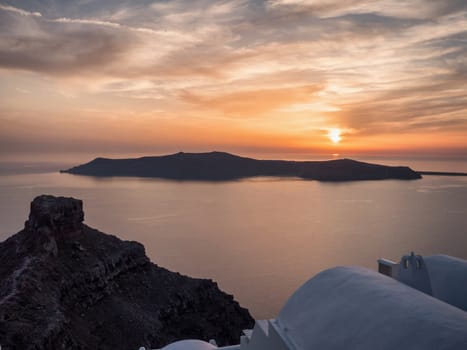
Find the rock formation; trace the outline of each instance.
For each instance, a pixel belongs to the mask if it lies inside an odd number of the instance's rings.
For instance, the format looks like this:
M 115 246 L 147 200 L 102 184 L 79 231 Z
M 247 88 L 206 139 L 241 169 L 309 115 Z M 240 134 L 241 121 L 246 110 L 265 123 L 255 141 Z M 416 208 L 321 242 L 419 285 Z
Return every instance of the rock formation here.
M 17 349 L 136 349 L 140 346 L 157 348 L 179 339 L 195 338 L 208 340 L 212 338 L 222 345 L 238 343 L 241 330 L 252 326 L 254 322 L 246 309 L 240 307 L 233 297 L 221 291 L 213 281 L 188 277 L 169 271 L 150 262 L 145 253 L 143 245 L 137 242 L 123 241 L 114 236 L 102 233 L 83 224 L 82 200 L 42 195 L 33 200 L 29 217 L 23 230 L 0 244 L 0 343 L 2 350 Z

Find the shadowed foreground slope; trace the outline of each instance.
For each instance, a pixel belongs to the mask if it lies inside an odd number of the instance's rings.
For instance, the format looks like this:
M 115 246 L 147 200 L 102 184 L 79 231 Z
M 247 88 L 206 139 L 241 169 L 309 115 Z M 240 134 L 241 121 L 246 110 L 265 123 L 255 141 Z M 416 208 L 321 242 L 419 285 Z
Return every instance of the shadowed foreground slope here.
M 114 236 L 102 233 L 83 224 L 82 201 L 70 198 L 47 196 L 38 196 L 31 204 L 31 212 L 23 230 L 0 244 L 0 343 L 2 350 L 15 349 L 136 349 L 140 346 L 156 348 L 179 339 L 189 338 L 216 339 L 220 345 L 237 343 L 242 329 L 252 327 L 253 320 L 246 309 L 241 308 L 232 296 L 221 291 L 212 280 L 195 279 L 171 272 L 150 262 L 145 254 L 144 247 L 137 242 L 123 241 Z
M 145 157 L 134 159 L 113 159 L 97 158 L 88 163 L 74 167 L 63 172 L 81 175 L 100 176 L 126 176 L 151 177 L 181 180 L 209 180 L 213 181 L 238 179 L 248 177 L 263 176 L 298 177 L 305 179 L 324 181 L 344 181 L 367 180 L 396 179 L 412 180 L 421 178 L 421 176 L 408 167 L 397 167 L 380 165 L 361 162 L 349 159 L 344 159 L 325 161 L 294 161 L 272 160 L 259 160 L 242 157 L 222 152 L 198 153 L 185 153 L 181 152 L 173 155 L 150 157 Z

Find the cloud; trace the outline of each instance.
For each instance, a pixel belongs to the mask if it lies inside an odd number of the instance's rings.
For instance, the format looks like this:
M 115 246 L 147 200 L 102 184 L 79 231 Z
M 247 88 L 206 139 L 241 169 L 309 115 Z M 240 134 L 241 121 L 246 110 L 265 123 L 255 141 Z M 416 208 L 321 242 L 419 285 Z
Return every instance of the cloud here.
M 460 0 L 312 0 L 237 0 L 107 1 L 44 1 L 40 2 L 17 1 L 13 5 L 0 5 L 0 80 L 20 72 L 29 74 L 63 95 L 73 96 L 74 103 L 93 103 L 102 105 L 101 115 L 127 104 L 128 110 L 139 109 L 143 103 L 152 109 L 160 109 L 170 117 L 192 121 L 200 115 L 226 121 L 224 127 L 238 119 L 247 127 L 288 132 L 290 127 L 316 129 L 325 128 L 327 124 L 353 130 L 354 136 L 384 134 L 390 129 L 395 133 L 409 132 L 467 130 L 466 112 L 467 44 L 467 2 Z M 32 87 L 14 84 L 19 88 L 36 93 Z M 257 124 L 246 124 L 254 118 L 262 121 Z
M 33 17 L 23 18 L 0 11 L 0 30 L 2 34 L 0 38 L 0 66 L 7 69 L 18 69 L 44 73 L 65 75 L 74 74 L 78 71 L 99 71 L 103 72 L 132 45 L 128 34 L 123 31 L 116 32 L 115 28 L 99 25 L 97 29 L 89 24 L 75 23 L 64 25 L 61 21 L 53 22 Z
M 0 10 L 5 11 L 7 11 L 22 15 L 23 16 L 31 16 L 40 17 L 42 16 L 40 12 L 33 12 L 27 11 L 22 9 L 7 5 L 4 5 L 0 4 Z
M 171 30 L 161 30 L 144 27 L 137 27 L 101 19 L 71 18 L 66 17 L 52 18 L 46 18 L 42 16 L 24 16 L 31 13 L 19 9 L 11 10 L 9 6 L 1 6 L 0 11 L 0 29 L 2 33 L 0 37 L 0 68 L 26 70 L 41 73 L 64 76 L 72 76 L 87 74 L 119 77 L 127 75 L 128 70 L 148 63 L 147 59 L 155 61 L 158 56 L 167 54 L 173 49 L 196 42 L 196 38 L 189 33 Z
M 433 19 L 453 13 L 461 11 L 466 9 L 466 4 L 461 0 L 449 0 L 445 1 L 429 0 L 346 0 L 339 1 L 331 0 L 270 0 L 267 5 L 271 10 L 289 13 L 305 13 L 314 15 L 325 18 L 345 16 L 351 14 L 376 14 L 389 17 L 415 19 Z
M 185 92 L 181 95 L 183 100 L 196 106 L 203 109 L 212 109 L 219 110 L 228 115 L 256 117 L 268 112 L 273 111 L 281 107 L 301 103 L 310 102 L 313 98 L 315 93 L 319 90 L 319 86 L 297 86 L 286 88 L 272 88 L 268 89 L 239 91 L 212 96 L 201 95 L 189 92 Z

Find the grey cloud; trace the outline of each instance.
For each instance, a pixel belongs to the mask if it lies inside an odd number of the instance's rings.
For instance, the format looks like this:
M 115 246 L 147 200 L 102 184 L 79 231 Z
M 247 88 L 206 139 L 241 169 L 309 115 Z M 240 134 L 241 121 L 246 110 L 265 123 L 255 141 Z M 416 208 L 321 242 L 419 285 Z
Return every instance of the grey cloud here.
M 359 104 L 342 106 L 346 122 L 355 132 L 367 135 L 372 134 L 413 130 L 428 130 L 452 128 L 461 126 L 465 128 L 467 124 L 467 119 L 464 112 L 467 105 L 467 97 L 464 93 L 447 96 L 433 86 L 420 86 L 422 87 L 408 89 L 382 94 L 377 98 L 367 100 Z
M 433 20 L 442 16 L 465 11 L 467 6 L 464 0 L 444 0 L 446 1 L 433 0 L 346 0 L 330 2 L 331 1 L 298 1 L 294 2 L 277 0 L 271 0 L 268 2 L 270 10 L 288 15 L 307 14 L 323 18 L 330 17 L 337 17 L 352 14 L 377 14 L 385 16 L 398 17 L 412 19 L 416 19 Z
M 73 75 L 77 72 L 88 72 L 101 73 L 110 66 L 136 42 L 137 38 L 131 37 L 126 31 L 94 25 L 84 25 L 73 23 L 57 23 L 34 18 L 28 18 L 26 24 L 24 19 L 19 19 L 5 12 L 0 11 L 0 66 L 5 68 L 35 71 L 52 74 Z M 25 26 L 32 27 L 29 31 L 25 31 Z
M 434 12 L 436 16 L 443 16 L 461 12 L 467 11 L 467 2 L 464 0 L 446 0 L 442 1 L 436 0 L 426 0 L 430 5 L 434 7 Z
M 8 11 L 12 12 L 25 16 L 33 16 L 40 17 L 42 16 L 40 12 L 33 12 L 20 9 L 13 6 L 5 5 L 0 4 L 0 10 L 4 11 Z

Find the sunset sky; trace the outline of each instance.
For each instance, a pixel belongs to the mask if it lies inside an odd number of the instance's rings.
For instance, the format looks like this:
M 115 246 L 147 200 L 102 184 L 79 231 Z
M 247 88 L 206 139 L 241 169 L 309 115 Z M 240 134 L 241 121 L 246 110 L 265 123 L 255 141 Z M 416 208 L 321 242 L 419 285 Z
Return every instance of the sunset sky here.
M 467 2 L 463 0 L 310 0 L 230 1 L 68 0 L 0 1 L 0 159 L 18 159 L 28 157 L 54 157 L 81 154 L 86 156 L 156 154 L 184 151 L 222 150 L 247 155 L 265 156 L 271 155 L 356 154 L 392 155 L 405 154 L 433 156 L 467 156 Z

